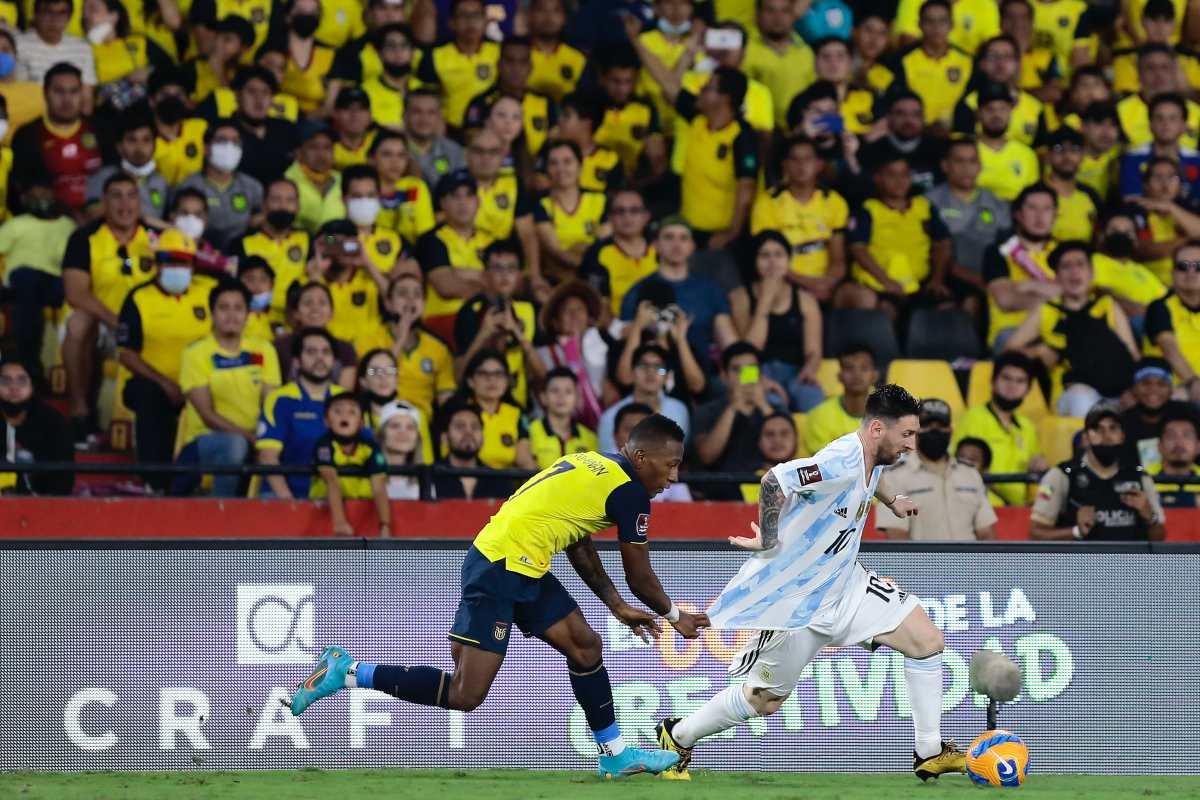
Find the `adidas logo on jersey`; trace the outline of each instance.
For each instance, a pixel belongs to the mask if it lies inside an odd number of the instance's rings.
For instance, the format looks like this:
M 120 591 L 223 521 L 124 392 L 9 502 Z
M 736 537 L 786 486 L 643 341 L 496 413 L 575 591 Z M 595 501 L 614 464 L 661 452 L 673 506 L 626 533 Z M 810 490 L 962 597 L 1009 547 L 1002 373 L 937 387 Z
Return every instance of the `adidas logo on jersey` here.
M 848 510 L 846 507 L 836 508 L 835 514 L 843 519 L 847 519 Z

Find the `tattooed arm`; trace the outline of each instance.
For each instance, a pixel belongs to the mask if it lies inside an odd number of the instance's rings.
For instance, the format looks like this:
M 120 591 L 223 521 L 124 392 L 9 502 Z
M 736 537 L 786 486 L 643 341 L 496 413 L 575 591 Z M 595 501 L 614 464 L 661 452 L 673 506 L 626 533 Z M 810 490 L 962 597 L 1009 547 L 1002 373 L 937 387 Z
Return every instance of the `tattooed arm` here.
M 761 481 L 759 508 L 760 522 L 750 524 L 755 535 L 751 537 L 729 537 L 730 544 L 745 549 L 758 551 L 771 550 L 777 545 L 779 534 L 778 528 L 780 514 L 786 499 L 785 495 L 773 471 L 768 471 Z

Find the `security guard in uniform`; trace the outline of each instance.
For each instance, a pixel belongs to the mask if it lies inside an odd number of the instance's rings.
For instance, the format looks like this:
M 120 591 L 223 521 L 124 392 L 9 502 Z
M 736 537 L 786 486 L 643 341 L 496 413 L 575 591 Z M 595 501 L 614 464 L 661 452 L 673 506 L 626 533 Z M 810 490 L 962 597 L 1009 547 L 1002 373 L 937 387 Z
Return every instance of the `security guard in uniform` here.
M 125 299 L 120 311 L 117 338 L 120 364 L 132 374 L 124 386 L 123 401 L 136 415 L 134 427 L 137 460 L 146 463 L 166 463 L 172 460 L 179 414 L 184 404 L 184 396 L 179 384 L 183 350 L 191 343 L 207 336 L 211 328 L 208 299 L 214 280 L 193 274 L 196 242 L 175 229 L 169 229 L 158 238 L 155 254 L 158 269 L 153 279 L 133 289 Z M 145 479 L 154 489 L 163 490 L 169 485 L 169 475 L 150 475 Z
M 1115 409 L 1103 404 L 1098 404 L 1087 413 L 1083 438 L 1084 453 L 1054 467 L 1042 478 L 1031 514 L 1031 537 L 1035 539 L 1083 540 L 1161 540 L 1165 538 L 1164 515 L 1152 480 L 1137 464 L 1129 465 L 1121 463 L 1125 438 L 1120 419 Z

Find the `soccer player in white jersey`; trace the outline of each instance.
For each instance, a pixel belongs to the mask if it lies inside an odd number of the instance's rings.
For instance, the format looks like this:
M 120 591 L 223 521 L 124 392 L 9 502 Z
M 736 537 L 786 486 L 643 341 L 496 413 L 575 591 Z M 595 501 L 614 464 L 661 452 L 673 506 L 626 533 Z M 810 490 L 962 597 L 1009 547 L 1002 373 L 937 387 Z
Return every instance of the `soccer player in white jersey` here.
M 730 674 L 745 677 L 745 683 L 727 687 L 686 718 L 664 720 L 657 725 L 660 747 L 680 753 L 680 762 L 663 777 L 686 780 L 693 746 L 700 740 L 756 717 L 774 714 L 794 689 L 805 666 L 827 645 L 859 644 L 870 649 L 885 645 L 905 654 L 905 671 L 915 730 L 914 772 L 923 780 L 950 772 L 964 772 L 965 755 L 940 735 L 943 682 L 942 660 L 943 638 L 915 597 L 863 567 L 855 559 L 873 495 L 900 517 L 917 513 L 914 503 L 906 496 L 883 497 L 876 493 L 881 471 L 915 448 L 920 403 L 902 387 L 889 383 L 869 395 L 861 428 L 834 441 L 810 458 L 796 459 L 776 466 L 762 478 L 759 525 L 751 524 L 753 537 L 730 537 L 731 544 L 754 552 L 708 610 L 713 629 L 747 629 L 760 631 L 730 663 Z

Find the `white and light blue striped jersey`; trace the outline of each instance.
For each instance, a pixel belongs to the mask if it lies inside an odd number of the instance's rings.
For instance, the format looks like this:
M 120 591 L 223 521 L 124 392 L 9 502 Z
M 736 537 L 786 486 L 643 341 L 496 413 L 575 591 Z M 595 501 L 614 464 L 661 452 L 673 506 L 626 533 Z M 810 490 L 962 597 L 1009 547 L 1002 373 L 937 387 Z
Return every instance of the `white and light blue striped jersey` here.
M 806 627 L 818 610 L 838 602 L 851 579 L 866 518 L 883 467 L 875 467 L 868 478 L 864 473 L 864 450 L 856 431 L 838 438 L 810 458 L 797 459 L 775 466 L 772 471 L 786 496 L 779 523 L 779 542 L 773 549 L 752 555 L 707 611 L 715 629 L 791 630 Z

